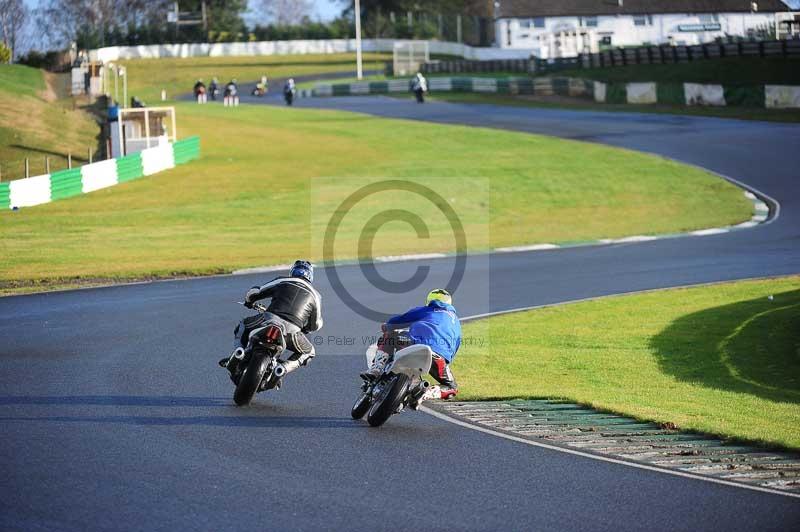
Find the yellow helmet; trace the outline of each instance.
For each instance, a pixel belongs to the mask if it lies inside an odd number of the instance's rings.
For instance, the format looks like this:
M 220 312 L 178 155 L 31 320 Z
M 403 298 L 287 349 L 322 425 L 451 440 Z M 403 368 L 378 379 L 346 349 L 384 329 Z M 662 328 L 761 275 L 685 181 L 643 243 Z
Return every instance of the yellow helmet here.
M 443 289 L 434 289 L 428 293 L 426 300 L 426 305 L 430 304 L 431 302 L 435 300 L 443 302 L 447 304 L 452 304 L 452 296 L 447 290 Z

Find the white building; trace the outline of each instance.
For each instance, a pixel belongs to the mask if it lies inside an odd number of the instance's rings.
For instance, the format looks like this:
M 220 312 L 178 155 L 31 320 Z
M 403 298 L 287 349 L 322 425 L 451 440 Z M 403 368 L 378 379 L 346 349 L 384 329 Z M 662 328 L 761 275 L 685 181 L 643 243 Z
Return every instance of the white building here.
M 494 3 L 496 45 L 502 48 L 532 49 L 534 55 L 542 58 L 574 56 L 582 52 L 595 52 L 604 46 L 619 47 L 656 44 L 695 45 L 730 36 L 746 37 L 767 32 L 774 34 L 779 24 L 779 13 L 789 12 L 789 7 L 780 0 L 499 0 Z

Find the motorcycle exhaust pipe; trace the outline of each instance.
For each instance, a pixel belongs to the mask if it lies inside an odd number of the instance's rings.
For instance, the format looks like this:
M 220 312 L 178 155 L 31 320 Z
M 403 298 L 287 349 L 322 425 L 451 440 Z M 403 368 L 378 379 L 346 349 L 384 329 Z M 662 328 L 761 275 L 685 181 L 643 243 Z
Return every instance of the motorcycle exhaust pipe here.
M 285 370 L 284 366 L 279 364 L 275 367 L 273 371 L 273 375 L 278 378 L 279 378 L 283 377 L 286 373 L 286 368 Z
M 233 357 L 239 360 L 243 359 L 245 355 L 245 351 L 243 348 L 239 347 L 234 350 Z
M 430 385 L 427 381 L 422 381 L 418 386 L 412 395 L 413 400 L 419 400 L 425 393 L 427 389 Z

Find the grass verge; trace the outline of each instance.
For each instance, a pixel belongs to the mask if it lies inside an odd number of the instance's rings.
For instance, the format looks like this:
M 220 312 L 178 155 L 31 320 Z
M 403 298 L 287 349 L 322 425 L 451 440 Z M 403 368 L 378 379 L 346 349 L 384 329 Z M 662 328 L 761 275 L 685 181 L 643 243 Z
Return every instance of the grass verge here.
M 560 398 L 647 420 L 763 444 L 800 449 L 800 327 L 800 276 L 740 282 L 606 298 L 497 317 L 465 325 L 465 338 L 489 340 L 489 349 L 466 342 L 453 367 L 463 393 L 458 397 L 468 400 L 504 398 Z
M 237 108 L 178 104 L 179 127 L 183 135 L 199 134 L 202 138 L 203 159 L 173 170 L 79 197 L 14 212 L 0 213 L 0 286 L 12 288 L 22 281 L 98 279 L 218 273 L 249 266 L 284 263 L 300 256 L 321 257 L 311 246 L 312 209 L 310 197 L 315 178 L 328 175 L 357 185 L 374 177 L 427 179 L 432 176 L 455 179 L 461 186 L 448 197 L 454 205 L 486 204 L 488 225 L 475 228 L 495 247 L 525 243 L 573 241 L 647 233 L 666 233 L 734 223 L 750 218 L 752 208 L 739 189 L 707 173 L 667 160 L 630 151 L 513 132 L 383 119 L 340 112 L 243 105 Z M 397 224 L 383 227 L 372 252 L 378 255 L 452 250 L 449 233 L 418 239 L 406 224 Z M 482 187 L 473 185 L 485 179 L 489 182 L 488 202 Z M 358 256 L 355 250 L 337 256 Z
M 129 96 L 137 96 L 153 106 L 160 98 L 161 90 L 165 89 L 170 100 L 181 94 L 190 93 L 196 80 L 203 79 L 207 85 L 216 76 L 221 85 L 236 77 L 239 83 L 256 81 L 265 75 L 270 79 L 323 73 L 356 71 L 356 54 L 309 54 L 307 55 L 282 55 L 260 56 L 172 58 L 128 60 L 119 62 L 126 66 L 129 83 Z M 364 54 L 363 65 L 364 70 L 383 69 L 385 61 L 391 60 L 391 54 L 370 53 Z M 270 87 L 271 90 L 280 90 L 280 87 Z

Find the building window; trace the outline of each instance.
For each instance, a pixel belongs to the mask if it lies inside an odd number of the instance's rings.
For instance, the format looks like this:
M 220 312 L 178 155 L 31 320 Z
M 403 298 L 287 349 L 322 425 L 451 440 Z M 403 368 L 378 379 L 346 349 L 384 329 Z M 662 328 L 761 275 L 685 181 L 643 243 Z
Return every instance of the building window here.
M 714 13 L 715 14 L 702 14 L 698 15 L 699 22 L 705 24 L 709 24 L 718 22 L 719 18 L 718 14 Z
M 598 25 L 598 18 L 595 16 L 590 16 L 588 17 L 582 17 L 581 22 L 583 26 L 588 27 L 597 27 Z
M 633 15 L 634 26 L 647 26 L 652 25 L 652 17 L 649 15 Z
M 544 28 L 545 26 L 545 18 L 543 17 L 537 17 L 533 19 L 533 26 L 536 28 Z
M 531 28 L 532 23 L 531 19 L 519 19 L 518 24 L 519 22 L 519 27 L 522 29 L 527 29 Z

